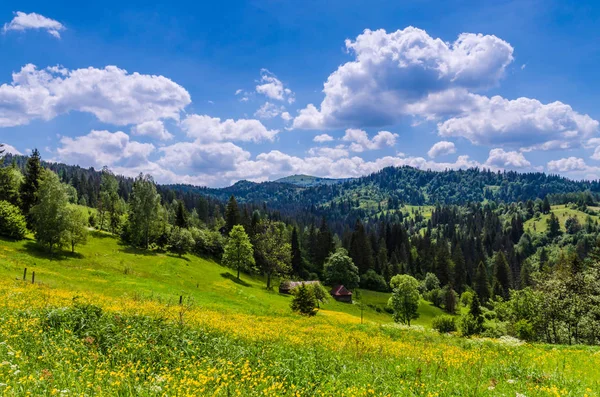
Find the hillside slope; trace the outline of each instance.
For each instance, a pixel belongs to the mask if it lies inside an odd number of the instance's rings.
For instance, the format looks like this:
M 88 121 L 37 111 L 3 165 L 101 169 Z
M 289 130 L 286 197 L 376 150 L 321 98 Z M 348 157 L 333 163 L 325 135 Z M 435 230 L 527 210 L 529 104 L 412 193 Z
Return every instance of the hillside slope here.
M 28 269 L 28 281 L 35 270 L 37 281 L 53 287 L 64 288 L 74 291 L 91 291 L 116 297 L 126 294 L 134 296 L 159 297 L 164 300 L 175 302 L 181 295 L 197 304 L 219 311 L 263 315 L 294 316 L 289 308 L 291 297 L 274 291 L 266 291 L 263 278 L 242 275 L 241 281 L 236 280 L 232 271 L 213 261 L 190 255 L 180 258 L 174 255 L 143 251 L 120 245 L 116 239 L 106 233 L 92 232 L 88 244 L 78 249 L 78 253 L 52 259 L 32 241 L 13 242 L 0 239 L 0 278 L 13 279 L 22 277 L 24 268 Z M 391 316 L 383 311 L 389 295 L 371 291 L 363 291 L 364 311 L 365 320 L 380 323 L 391 323 Z M 354 317 L 354 321 L 360 318 L 360 309 L 358 305 L 340 303 L 332 300 L 323 305 L 320 314 L 326 316 L 330 313 L 344 313 Z M 439 309 L 422 300 L 421 309 L 423 316 L 414 323 L 429 326 L 433 317 L 443 312 Z

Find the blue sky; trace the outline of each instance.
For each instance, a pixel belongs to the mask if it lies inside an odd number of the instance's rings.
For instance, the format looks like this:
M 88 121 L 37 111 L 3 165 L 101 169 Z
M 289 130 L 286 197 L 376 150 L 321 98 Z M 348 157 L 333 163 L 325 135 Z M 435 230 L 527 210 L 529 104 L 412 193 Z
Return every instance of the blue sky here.
M 99 168 L 105 165 L 122 174 L 150 173 L 161 183 L 181 182 L 222 187 L 240 179 L 262 181 L 297 173 L 334 177 L 366 175 L 388 165 L 407 165 L 433 169 L 477 167 L 558 173 L 574 178 L 597 179 L 600 174 L 600 139 L 597 66 L 600 62 L 600 6 L 597 2 L 509 1 L 411 1 L 262 1 L 214 2 L 106 2 L 81 7 L 79 2 L 6 1 L 0 4 L 0 139 L 12 151 L 24 153 L 37 146 L 45 159 Z

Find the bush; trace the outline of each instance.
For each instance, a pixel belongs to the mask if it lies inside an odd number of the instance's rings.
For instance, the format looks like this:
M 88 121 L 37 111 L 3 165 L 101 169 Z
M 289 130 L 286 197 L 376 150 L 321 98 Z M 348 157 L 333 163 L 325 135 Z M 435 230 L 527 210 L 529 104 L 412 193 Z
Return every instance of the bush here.
M 462 316 L 459 321 L 458 326 L 461 336 L 468 337 L 477 334 L 481 332 L 481 326 L 477 319 L 471 314 L 469 313 Z
M 0 201 L 0 235 L 2 235 L 13 239 L 20 240 L 24 238 L 27 231 L 26 226 L 26 221 L 19 208 L 6 201 Z
M 442 290 L 438 288 L 436 288 L 424 294 L 424 298 L 429 301 L 435 306 L 441 308 L 443 301 L 444 295 L 443 297 Z
M 294 297 L 291 303 L 291 307 L 293 311 L 298 312 L 303 315 L 312 316 L 316 314 L 315 309 L 317 305 L 317 301 L 314 294 L 313 289 L 308 287 L 306 284 L 302 283 L 301 285 L 293 289 L 292 293 Z
M 463 292 L 460 297 L 460 303 L 465 307 L 469 307 L 471 304 L 474 295 L 472 291 L 466 290 L 468 291 Z
M 432 321 L 432 327 L 441 333 L 447 333 L 454 332 L 457 330 L 455 317 L 447 315 L 436 316 Z
M 534 339 L 534 332 L 532 324 L 528 321 L 524 319 L 521 319 L 514 324 L 514 330 L 516 335 L 519 339 L 529 341 Z
M 361 288 L 375 291 L 384 292 L 388 291 L 388 286 L 386 282 L 384 277 L 378 274 L 372 269 L 363 274 L 360 278 L 360 284 Z

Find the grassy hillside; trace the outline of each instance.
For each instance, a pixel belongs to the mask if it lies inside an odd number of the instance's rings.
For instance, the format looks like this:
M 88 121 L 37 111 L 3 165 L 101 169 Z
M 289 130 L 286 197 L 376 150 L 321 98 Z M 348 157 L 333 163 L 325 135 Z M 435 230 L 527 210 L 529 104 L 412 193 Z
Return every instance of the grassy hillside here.
M 560 223 L 561 230 L 565 232 L 565 221 L 571 217 L 576 217 L 581 225 L 585 224 L 588 214 L 579 210 L 571 208 L 567 205 L 553 205 L 550 211 L 556 215 Z M 543 214 L 538 218 L 533 218 L 525 222 L 524 229 L 526 231 L 542 233 L 546 232 L 547 228 L 547 222 L 551 214 Z M 592 215 L 591 218 L 595 221 L 600 219 L 597 215 Z M 594 207 L 590 208 L 596 210 Z
M 312 319 L 293 314 L 289 310 L 289 297 L 264 290 L 262 280 L 245 277 L 238 283 L 225 269 L 211 261 L 193 257 L 180 258 L 161 254 L 147 254 L 121 246 L 110 236 L 96 232 L 79 254 L 51 260 L 30 241 L 18 242 L 0 241 L 0 395 L 11 396 L 39 395 L 154 396 L 194 396 L 201 395 L 224 396 L 458 396 L 555 396 L 559 395 L 598 396 L 600 355 L 597 348 L 532 345 L 517 342 L 458 338 L 417 327 L 409 330 L 389 323 L 389 316 L 367 307 L 365 324 L 361 325 L 358 306 L 331 302 Z M 384 306 L 386 294 L 363 291 L 364 300 L 376 308 Z M 36 285 L 19 280 L 24 266 L 36 273 Z M 422 302 L 422 317 L 437 315 L 437 310 Z M 182 305 L 177 304 L 179 294 L 185 297 Z
M 53 287 L 77 291 L 89 291 L 117 297 L 125 294 L 132 295 L 155 296 L 167 301 L 175 301 L 182 295 L 196 304 L 222 311 L 262 315 L 292 315 L 289 308 L 291 297 L 274 291 L 266 291 L 263 278 L 242 275 L 241 281 L 236 280 L 232 271 L 213 261 L 190 255 L 180 258 L 175 255 L 147 252 L 120 245 L 116 239 L 106 233 L 92 232 L 87 245 L 80 247 L 74 255 L 69 254 L 56 258 L 51 258 L 32 241 L 13 242 L 0 240 L 0 277 L 7 279 L 22 277 L 23 269 L 27 266 L 29 277 L 34 270 L 38 281 Z M 391 316 L 384 311 L 389 294 L 370 291 L 363 291 L 364 309 L 363 314 L 364 320 L 381 323 L 391 322 Z M 360 309 L 358 305 L 345 304 L 331 300 L 322 306 L 321 315 L 327 316 L 331 312 L 339 312 L 360 317 Z M 414 324 L 429 326 L 433 317 L 443 312 L 424 301 L 420 303 L 423 314 Z

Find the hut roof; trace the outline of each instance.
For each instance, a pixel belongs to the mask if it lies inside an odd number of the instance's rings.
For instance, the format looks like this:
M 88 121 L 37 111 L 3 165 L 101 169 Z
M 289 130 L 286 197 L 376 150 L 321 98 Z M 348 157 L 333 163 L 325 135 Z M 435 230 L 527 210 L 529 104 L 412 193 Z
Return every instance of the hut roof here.
M 352 292 L 347 289 L 342 285 L 338 285 L 331 290 L 331 295 L 336 296 L 351 296 L 352 294 Z

